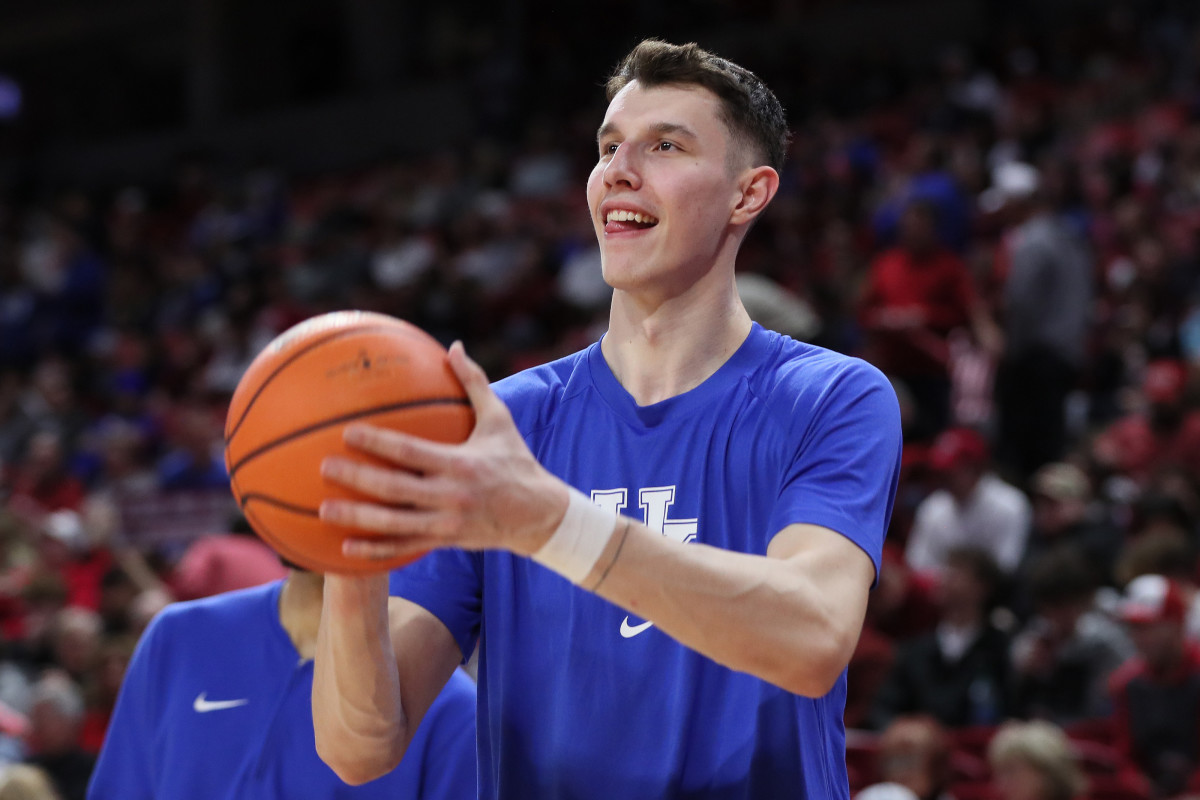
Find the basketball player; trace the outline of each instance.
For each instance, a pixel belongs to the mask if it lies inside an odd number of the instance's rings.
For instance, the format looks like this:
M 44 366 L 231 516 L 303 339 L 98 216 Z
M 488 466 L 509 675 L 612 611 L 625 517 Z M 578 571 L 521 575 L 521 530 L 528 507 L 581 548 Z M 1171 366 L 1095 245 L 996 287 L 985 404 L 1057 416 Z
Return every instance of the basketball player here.
M 266 800 L 293 799 L 466 800 L 476 796 L 475 685 L 469 676 L 455 672 L 430 709 L 405 761 L 395 770 L 364 786 L 348 787 L 316 756 L 311 713 L 312 660 L 321 605 L 322 576 L 292 569 L 285 580 L 169 606 L 154 619 L 142 637 L 131 662 L 88 791 L 89 800 Z
M 458 661 L 480 646 L 479 737 L 481 798 L 847 798 L 843 716 L 846 665 L 857 640 L 892 506 L 900 454 L 899 411 L 894 392 L 879 371 L 859 361 L 789 339 L 752 324 L 733 287 L 738 245 L 777 191 L 787 135 L 782 107 L 753 73 L 695 47 L 646 41 L 633 50 L 608 83 L 609 100 L 586 193 L 612 295 L 609 329 L 599 344 L 490 386 L 457 344 L 449 357 L 477 412 L 476 428 L 462 446 L 434 444 L 372 427 L 348 427 L 346 441 L 381 460 L 326 459 L 324 475 L 376 499 L 322 503 L 324 519 L 391 536 L 347 542 L 346 551 L 367 558 L 437 549 L 392 579 L 390 605 L 385 578 L 329 578 L 318 640 L 313 698 L 318 751 L 350 783 L 386 772 L 405 753 L 431 700 Z

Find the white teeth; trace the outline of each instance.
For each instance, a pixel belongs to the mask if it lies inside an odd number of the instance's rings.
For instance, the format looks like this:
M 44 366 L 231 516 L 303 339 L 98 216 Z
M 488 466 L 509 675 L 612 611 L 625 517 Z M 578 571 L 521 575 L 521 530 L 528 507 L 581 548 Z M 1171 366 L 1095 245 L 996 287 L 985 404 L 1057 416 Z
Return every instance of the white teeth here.
M 653 216 L 625 210 L 613 210 L 608 213 L 606 220 L 607 222 L 618 221 L 633 221 L 640 224 L 655 224 L 658 220 Z

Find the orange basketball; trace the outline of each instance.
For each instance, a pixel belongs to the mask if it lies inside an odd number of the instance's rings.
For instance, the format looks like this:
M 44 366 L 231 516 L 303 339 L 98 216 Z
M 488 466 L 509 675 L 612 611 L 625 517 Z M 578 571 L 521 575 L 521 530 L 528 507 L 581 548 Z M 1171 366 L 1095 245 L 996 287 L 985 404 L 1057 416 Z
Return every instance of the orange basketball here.
M 373 535 L 323 522 L 317 514 L 324 498 L 354 498 L 355 493 L 322 478 L 319 465 L 326 456 L 340 454 L 362 459 L 370 458 L 342 444 L 342 427 L 358 420 L 442 442 L 461 442 L 469 435 L 475 419 L 464 390 L 450 368 L 445 350 L 433 337 L 409 323 L 373 312 L 341 311 L 310 318 L 279 335 L 251 363 L 233 395 L 225 427 L 225 457 L 234 496 L 253 529 L 282 556 L 297 565 L 317 572 L 362 573 L 383 571 L 409 563 L 414 557 L 369 562 L 344 558 L 341 543 L 346 536 L 367 537 Z

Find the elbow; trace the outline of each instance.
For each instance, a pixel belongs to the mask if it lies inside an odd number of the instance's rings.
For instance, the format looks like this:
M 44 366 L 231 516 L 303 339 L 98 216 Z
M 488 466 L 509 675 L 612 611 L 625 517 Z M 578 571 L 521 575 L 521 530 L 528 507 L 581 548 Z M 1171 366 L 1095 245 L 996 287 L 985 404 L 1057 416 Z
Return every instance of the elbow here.
M 835 687 L 845 670 L 856 645 L 858 632 L 834 628 L 830 628 L 817 635 L 806 635 L 790 653 L 787 665 L 779 672 L 777 680 L 772 681 L 784 689 L 798 695 L 813 698 L 823 697 Z
M 345 740 L 332 742 L 318 734 L 316 738 L 316 751 L 321 760 L 346 784 L 356 786 L 370 782 L 394 770 L 401 761 L 403 750 L 398 747 L 383 747 L 360 741 L 356 744 Z

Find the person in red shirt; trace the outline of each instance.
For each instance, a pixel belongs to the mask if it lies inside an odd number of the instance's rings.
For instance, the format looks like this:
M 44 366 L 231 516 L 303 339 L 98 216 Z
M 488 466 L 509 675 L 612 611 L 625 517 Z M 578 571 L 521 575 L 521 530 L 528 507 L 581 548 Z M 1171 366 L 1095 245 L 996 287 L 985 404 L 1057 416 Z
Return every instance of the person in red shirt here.
M 1145 773 L 1155 786 L 1160 797 L 1174 796 L 1187 788 L 1200 789 L 1200 645 L 1187 641 L 1184 630 L 1186 607 L 1177 584 L 1161 575 L 1143 575 L 1130 582 L 1119 610 L 1139 653 L 1119 668 L 1110 681 L 1116 747 Z
M 979 298 L 963 260 L 938 240 L 936 210 L 930 203 L 919 199 L 910 202 L 901 216 L 898 245 L 879 254 L 872 263 L 860 305 L 860 322 L 867 335 L 866 357 L 887 374 L 904 382 L 917 400 L 919 433 L 926 439 L 946 427 L 950 420 L 949 336 L 955 329 L 970 329 L 985 349 L 999 349 L 999 332 Z
M 1144 485 L 1159 471 L 1171 468 L 1182 468 L 1195 480 L 1200 481 L 1200 411 L 1188 409 L 1185 401 L 1187 374 L 1184 363 L 1173 359 L 1157 359 L 1146 366 L 1140 391 L 1143 408 L 1118 420 L 1102 432 L 1093 445 L 1093 456 L 1100 465 L 1120 473 Z

